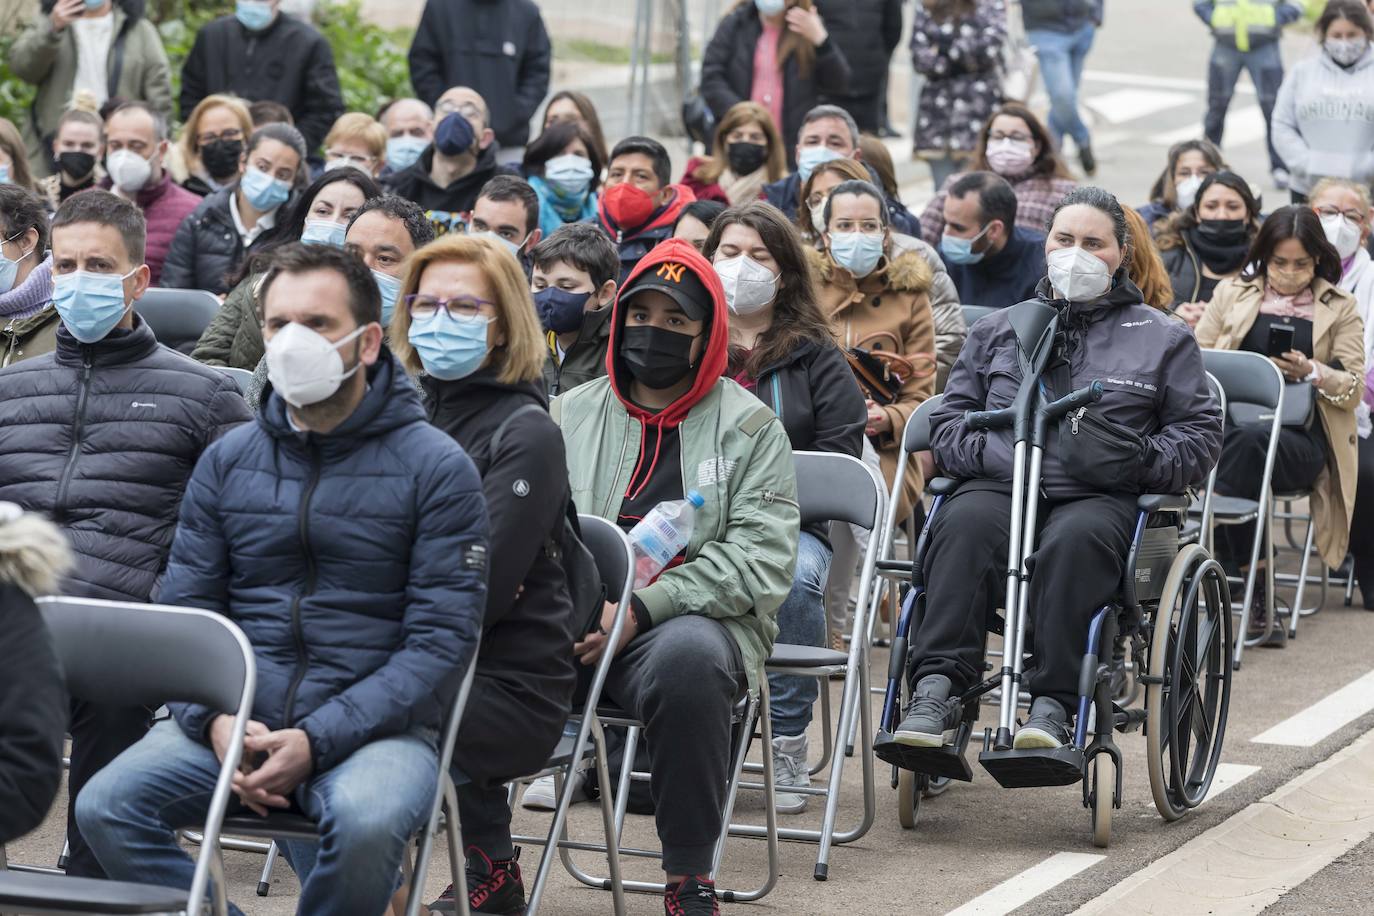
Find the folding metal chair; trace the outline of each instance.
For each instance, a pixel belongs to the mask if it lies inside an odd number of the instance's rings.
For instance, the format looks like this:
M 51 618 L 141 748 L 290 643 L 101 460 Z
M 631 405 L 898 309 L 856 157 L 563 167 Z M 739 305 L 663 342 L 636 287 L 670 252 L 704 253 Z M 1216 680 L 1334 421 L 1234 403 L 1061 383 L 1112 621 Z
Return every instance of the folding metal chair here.
M 455 790 L 448 769 L 458 730 L 475 674 L 476 658 L 474 654 L 447 715 L 439 751 L 439 775 L 427 824 L 418 838 L 416 860 L 410 875 L 406 916 L 419 916 L 425 881 L 433 846 L 433 838 L 440 828 L 439 817 L 442 808 L 446 811 L 443 827 L 447 835 L 449 861 L 453 876 L 454 894 L 459 913 L 468 916 L 468 900 L 465 881 L 465 864 L 462 858 L 463 848 Z M 272 812 L 266 817 L 250 814 L 224 818 L 224 829 L 238 836 L 259 837 L 271 840 L 263 880 L 269 880 L 279 840 L 319 841 L 319 829 L 316 821 L 303 815 L 283 812 Z
M 1254 352 L 1203 349 L 1204 368 L 1219 382 L 1225 396 L 1228 414 L 1241 404 L 1261 408 L 1260 419 L 1270 419 L 1269 439 L 1258 499 L 1217 495 L 1213 497 L 1211 525 L 1205 532 L 1210 539 L 1214 527 L 1254 522 L 1255 530 L 1240 611 L 1240 637 L 1235 640 L 1233 668 L 1240 669 L 1259 565 L 1263 558 L 1266 580 L 1266 615 L 1274 621 L 1274 549 L 1270 528 L 1273 516 L 1272 476 L 1281 426 L 1284 389 L 1284 378 L 1270 359 Z
M 221 372 L 231 378 L 236 384 L 241 394 L 246 396 L 248 389 L 253 377 L 253 372 L 244 369 L 232 367 L 216 367 Z
M 36 601 L 51 635 L 72 696 L 116 705 L 156 707 L 170 700 L 203 704 L 234 717 L 230 740 L 207 811 L 202 846 L 189 889 L 43 874 L 0 871 L 0 912 L 54 914 L 93 913 L 184 913 L 199 916 L 209 893 L 212 913 L 227 914 L 227 898 L 218 842 L 235 772 L 238 767 L 255 687 L 255 663 L 250 644 L 237 626 L 223 616 L 201 610 L 90 599 L 51 597 Z
M 869 630 L 876 562 L 882 548 L 880 528 L 887 516 L 887 495 L 882 478 L 861 460 L 837 453 L 798 452 L 794 454 L 802 526 L 829 521 L 853 524 L 870 531 L 869 543 L 860 565 L 860 583 L 848 654 L 825 647 L 776 644 L 765 666 L 766 673 L 818 678 L 821 682 L 820 698 L 826 746 L 818 770 L 829 762 L 829 775 L 825 787 L 788 787 L 789 792 L 826 798 L 821 829 L 777 828 L 778 838 L 820 844 L 814 875 L 817 880 L 827 880 L 831 843 L 850 843 L 864 836 L 873 823 L 875 811 L 873 757 L 870 742 L 862 743 L 862 764 L 864 811 L 860 823 L 850 831 L 836 832 L 836 825 L 844 757 L 837 749 L 852 731 L 857 711 L 864 735 L 872 730 L 868 680 Z M 844 675 L 838 726 L 831 741 L 828 681 L 832 674 Z M 757 825 L 730 825 L 731 835 L 768 837 L 768 829 Z M 771 711 L 766 706 L 762 712 L 771 732 Z M 742 788 L 763 789 L 763 785 L 744 783 Z M 768 810 L 773 810 L 773 795 L 767 797 Z M 762 751 L 771 758 L 771 744 Z M 762 766 L 750 764 L 749 769 L 757 772 Z
M 199 339 L 221 308 L 220 299 L 209 291 L 153 287 L 147 290 L 142 298 L 135 302 L 135 310 L 147 323 L 160 343 L 189 354 Z
M 1213 522 L 1215 487 L 1218 465 L 1214 465 L 1209 474 L 1201 498 L 1195 499 L 1189 511 L 1189 515 L 1180 531 L 1180 544 L 1199 543 L 1211 554 L 1213 550 Z M 1218 404 L 1223 416 L 1226 416 L 1226 394 L 1219 380 L 1209 371 L 1206 375 L 1209 390 Z

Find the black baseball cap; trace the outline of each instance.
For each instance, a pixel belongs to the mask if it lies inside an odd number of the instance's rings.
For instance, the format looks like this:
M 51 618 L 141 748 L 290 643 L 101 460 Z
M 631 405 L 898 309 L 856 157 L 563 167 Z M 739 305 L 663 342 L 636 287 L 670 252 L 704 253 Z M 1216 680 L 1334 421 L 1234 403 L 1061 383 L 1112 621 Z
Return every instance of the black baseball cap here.
M 625 304 L 636 295 L 647 290 L 654 290 L 662 292 L 671 298 L 691 320 L 706 320 L 714 313 L 714 301 L 708 288 L 688 264 L 676 261 L 666 260 L 648 268 L 631 282 L 620 296 L 620 303 Z

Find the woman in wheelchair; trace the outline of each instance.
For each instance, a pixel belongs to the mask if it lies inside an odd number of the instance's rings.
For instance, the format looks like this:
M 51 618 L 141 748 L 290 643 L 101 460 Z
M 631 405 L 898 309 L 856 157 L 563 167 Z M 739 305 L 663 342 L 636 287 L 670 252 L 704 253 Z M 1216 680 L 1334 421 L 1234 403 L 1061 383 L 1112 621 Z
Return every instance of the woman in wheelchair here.
M 1364 328 L 1353 295 L 1335 286 L 1341 279 L 1342 256 L 1328 241 L 1319 216 L 1308 207 L 1290 206 L 1278 209 L 1266 219 L 1247 258 L 1248 268 L 1238 277 L 1220 285 L 1195 330 L 1200 345 L 1220 349 L 1254 351 L 1271 357 L 1287 383 L 1271 483 L 1274 493 L 1311 492 L 1316 547 L 1329 567 L 1338 568 L 1345 559 L 1355 501 L 1357 470 L 1357 408 L 1364 392 L 1365 364 Z M 1230 410 L 1215 489 L 1220 494 L 1254 499 L 1259 496 L 1273 417 L 1250 421 Z M 1223 564 L 1248 564 L 1254 523 L 1217 528 L 1216 553 Z M 1268 637 L 1268 645 L 1281 645 L 1286 632 L 1266 619 L 1265 576 L 1257 576 L 1250 621 L 1253 638 Z
M 1033 700 L 1028 721 L 1015 733 L 1014 749 L 1060 748 L 1070 741 L 1070 711 L 1077 707 L 1080 669 L 1092 615 L 1119 594 L 1141 493 L 1180 493 L 1204 480 L 1221 451 L 1222 419 L 1207 386 L 1199 349 L 1187 326 L 1146 305 L 1127 275 L 1132 254 L 1123 210 L 1113 195 L 1092 186 L 1068 193 L 1053 214 L 1046 242 L 1048 276 L 1037 289 L 1037 300 L 1059 311 L 1058 333 L 1040 382 L 1049 401 L 1101 380 L 1104 391 L 1100 401 L 1070 412 L 1047 436 L 1041 467 L 1038 545 L 1030 557 L 1029 606 L 1033 663 L 1026 680 Z M 1026 368 L 1007 310 L 975 323 L 950 375 L 943 402 L 931 418 L 931 451 L 944 476 L 962 481 L 931 519 L 922 569 L 927 590 L 919 629 L 912 632 L 908 671 L 914 699 L 892 739 L 909 747 L 939 748 L 961 721 L 963 695 L 983 678 L 985 629 L 1000 603 L 1006 574 L 1013 474 L 1013 431 L 974 428 L 965 413 L 1011 406 Z

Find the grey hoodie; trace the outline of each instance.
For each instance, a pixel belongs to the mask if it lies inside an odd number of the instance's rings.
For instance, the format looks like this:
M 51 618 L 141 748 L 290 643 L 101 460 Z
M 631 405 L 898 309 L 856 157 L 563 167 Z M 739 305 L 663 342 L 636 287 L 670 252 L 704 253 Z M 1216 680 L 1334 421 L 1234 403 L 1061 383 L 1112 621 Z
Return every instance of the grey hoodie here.
M 1145 437 L 1144 455 L 1136 480 L 1122 480 L 1121 492 L 1178 493 L 1203 481 L 1220 454 L 1223 418 L 1208 388 L 1199 347 L 1187 325 L 1143 303 L 1138 289 L 1119 271 L 1115 287 L 1099 299 L 1077 304 L 1053 299 L 1047 279 L 1037 289 L 1038 299 L 1061 311 L 1061 340 L 1051 370 L 1062 356 L 1068 362 L 1067 390 L 1051 392 L 1057 397 L 1101 379 L 1105 395 L 1093 409 L 1096 415 Z M 942 402 L 931 417 L 931 441 L 936 463 L 947 477 L 1012 482 L 1012 430 L 969 431 L 964 418 L 966 410 L 1000 409 L 1011 404 L 1022 380 L 1016 341 L 1004 309 L 975 322 L 949 377 Z M 1043 460 L 1041 490 L 1051 500 L 1072 499 L 1097 491 L 1066 474 L 1058 453 L 1058 436 L 1052 428 Z
M 1321 177 L 1345 178 L 1365 185 L 1374 181 L 1374 47 L 1367 47 L 1363 56 L 1349 68 L 1341 68 L 1323 50 L 1299 62 L 1285 77 L 1278 94 L 1272 122 L 1272 142 L 1292 173 L 1292 189 L 1306 195 Z

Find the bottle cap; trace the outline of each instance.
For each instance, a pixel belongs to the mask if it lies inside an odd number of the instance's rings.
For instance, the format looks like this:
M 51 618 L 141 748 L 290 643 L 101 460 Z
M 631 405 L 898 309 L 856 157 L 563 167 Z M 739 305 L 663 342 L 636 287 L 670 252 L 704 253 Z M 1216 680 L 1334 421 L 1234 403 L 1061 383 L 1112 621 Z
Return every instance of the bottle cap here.
M 701 508 L 704 504 L 704 498 L 697 490 L 693 489 L 688 491 L 686 495 L 689 502 L 696 508 Z

